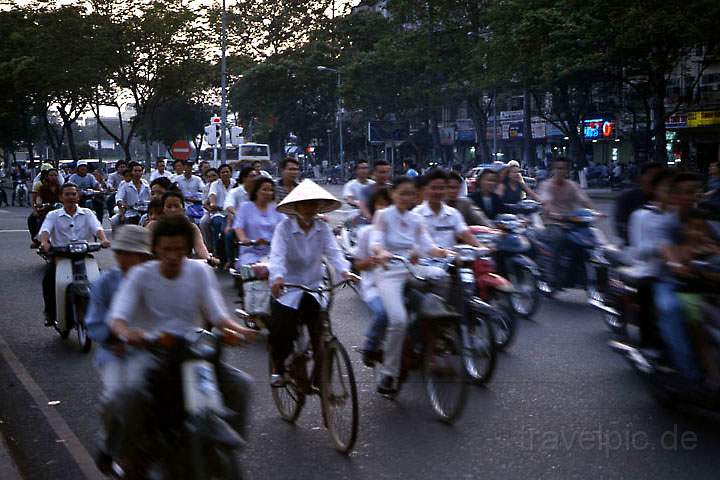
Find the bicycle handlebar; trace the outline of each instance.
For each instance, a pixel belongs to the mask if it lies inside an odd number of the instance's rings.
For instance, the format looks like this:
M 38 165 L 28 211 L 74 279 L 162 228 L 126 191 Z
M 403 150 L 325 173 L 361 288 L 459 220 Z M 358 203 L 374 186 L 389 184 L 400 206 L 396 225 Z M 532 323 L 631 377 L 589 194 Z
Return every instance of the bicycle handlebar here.
M 284 284 L 283 288 L 288 289 L 293 288 L 302 290 L 308 293 L 315 293 L 319 294 L 326 293 L 345 286 L 349 284 L 352 280 L 347 279 L 333 285 L 329 287 L 318 287 L 312 288 L 305 285 L 299 284 Z

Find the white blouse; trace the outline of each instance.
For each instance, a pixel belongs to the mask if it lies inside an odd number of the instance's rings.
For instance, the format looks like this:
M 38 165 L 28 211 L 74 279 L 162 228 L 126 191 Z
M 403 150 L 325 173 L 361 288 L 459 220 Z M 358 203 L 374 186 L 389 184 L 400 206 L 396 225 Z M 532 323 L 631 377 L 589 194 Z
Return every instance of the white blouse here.
M 394 205 L 376 212 L 370 237 L 370 247 L 372 251 L 380 247 L 394 254 L 408 258 L 415 252 L 422 256 L 428 256 L 430 250 L 437 247 L 428 233 L 423 217 L 412 211 L 406 211 L 402 214 Z

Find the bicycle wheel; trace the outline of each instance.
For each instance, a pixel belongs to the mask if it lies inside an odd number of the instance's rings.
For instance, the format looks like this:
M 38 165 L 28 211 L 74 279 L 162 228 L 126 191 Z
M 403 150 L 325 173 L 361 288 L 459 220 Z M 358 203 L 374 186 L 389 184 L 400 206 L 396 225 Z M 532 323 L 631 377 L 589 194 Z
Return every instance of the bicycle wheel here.
M 428 397 L 431 407 L 441 420 L 447 423 L 452 423 L 463 411 L 467 395 L 467 384 L 462 355 L 462 343 L 456 325 L 437 325 L 424 346 L 422 370 Z
M 285 386 L 276 388 L 271 386 L 272 396 L 277 409 L 283 419 L 290 423 L 294 423 L 299 416 L 305 403 L 305 395 L 297 389 L 293 382 L 288 382 Z M 274 368 L 274 363 L 270 354 L 269 356 L 269 371 L 271 375 Z
M 345 348 L 337 339 L 333 339 L 326 345 L 321 373 L 321 401 L 327 427 L 336 449 L 343 453 L 349 453 L 352 449 L 357 438 L 359 417 L 357 391 L 354 374 L 350 358 Z

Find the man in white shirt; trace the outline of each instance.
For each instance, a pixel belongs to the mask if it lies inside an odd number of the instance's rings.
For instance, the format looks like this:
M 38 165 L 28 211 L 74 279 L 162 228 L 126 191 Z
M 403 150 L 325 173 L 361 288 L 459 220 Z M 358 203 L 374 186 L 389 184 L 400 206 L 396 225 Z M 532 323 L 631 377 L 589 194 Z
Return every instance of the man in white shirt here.
M 140 163 L 136 162 L 131 162 L 129 168 L 132 173 L 132 178 L 130 182 L 125 182 L 121 184 L 116 195 L 116 204 L 121 212 L 111 218 L 111 224 L 115 227 L 126 221 L 130 223 L 137 224 L 140 218 L 140 213 L 135 208 L 139 202 L 150 202 L 150 191 L 148 183 L 142 177 L 144 169 Z
M 156 160 L 156 170 L 151 173 L 150 180 L 151 182 L 157 178 L 161 177 L 165 177 L 173 181 L 173 175 L 166 170 L 166 162 L 165 158 L 161 157 Z
M 238 325 L 227 311 L 216 276 L 205 263 L 189 259 L 194 241 L 194 232 L 188 219 L 183 216 L 172 216 L 159 219 L 153 232 L 152 248 L 157 260 L 138 265 L 129 271 L 114 296 L 106 322 L 113 335 L 130 346 L 142 345 L 148 333 L 168 332 L 182 334 L 204 326 L 207 321 L 220 330 L 228 331 L 248 340 L 254 339 L 255 332 Z M 115 399 L 114 405 L 121 410 L 117 414 L 122 420 L 123 431 L 115 454 L 122 460 L 141 435 L 145 426 L 151 400 L 147 395 L 148 371 L 162 366 L 157 356 L 145 350 L 128 347 L 124 359 L 115 365 L 116 374 L 104 373 L 104 397 Z M 248 409 L 251 378 L 226 364 L 220 364 L 216 370 L 220 390 L 229 409 L 236 414 L 229 416 L 229 422 L 242 436 Z
M 210 185 L 207 204 L 208 204 L 211 220 L 212 248 L 213 246 L 215 256 L 219 256 L 227 268 L 234 257 L 234 236 L 232 230 L 225 233 L 227 214 L 224 210 L 225 199 L 230 192 L 235 183 L 232 177 L 232 170 L 229 165 L 225 164 L 218 168 L 220 178 Z
M 187 161 L 184 165 L 184 174 L 175 178 L 178 188 L 182 191 L 183 195 L 186 200 L 198 201 L 202 200 L 204 184 L 201 178 L 192 173 L 193 161 Z
M 60 187 L 60 197 L 64 208 L 49 212 L 45 218 L 39 233 L 41 248 L 46 252 L 50 251 L 51 247 L 64 247 L 74 241 L 81 240 L 93 241 L 97 237 L 105 248 L 111 244 L 107 239 L 100 223 L 92 210 L 78 206 L 79 198 L 78 188 L 71 183 L 67 183 Z M 55 264 L 53 260 L 48 266 L 43 279 L 43 296 L 45 303 L 46 326 L 54 326 L 55 318 Z
M 348 204 L 356 208 L 360 207 L 361 192 L 366 186 L 374 184 L 375 182 L 369 178 L 369 167 L 367 161 L 360 159 L 356 165 L 356 178 L 346 183 L 343 190 L 343 197 Z
M 447 205 L 442 201 L 446 198 L 447 181 L 448 175 L 441 169 L 434 169 L 423 178 L 424 187 L 423 189 L 425 200 L 422 204 L 412 210 L 422 216 L 427 227 L 428 232 L 438 247 L 443 248 L 450 248 L 457 244 L 458 239 L 473 246 L 479 246 L 479 242 L 469 230 L 461 214 L 458 210 Z

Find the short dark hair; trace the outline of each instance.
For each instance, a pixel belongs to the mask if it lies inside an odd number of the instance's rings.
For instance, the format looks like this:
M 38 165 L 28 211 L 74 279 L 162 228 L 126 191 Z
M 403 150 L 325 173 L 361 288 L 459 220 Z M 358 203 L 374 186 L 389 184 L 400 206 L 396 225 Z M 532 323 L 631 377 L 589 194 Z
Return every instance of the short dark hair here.
M 368 210 L 371 216 L 373 216 L 376 210 L 375 203 L 380 199 L 384 199 L 388 204 L 392 204 L 392 200 L 390 195 L 390 191 L 386 186 L 381 186 L 373 189 L 368 201 Z
M 206 170 L 204 174 L 206 175 L 211 172 L 213 171 L 217 174 L 219 175 L 218 169 L 211 167 Z
M 286 168 L 289 163 L 293 163 L 297 165 L 299 168 L 299 162 L 296 158 L 290 157 L 285 157 L 280 163 L 280 169 L 282 170 L 286 169 Z
M 218 173 L 222 170 L 226 168 L 230 170 L 232 173 L 232 169 L 231 165 L 227 164 L 221 164 L 217 169 Z
M 158 157 L 155 162 L 156 166 L 162 163 L 164 166 L 166 159 L 162 157 Z
M 168 216 L 159 218 L 155 225 L 152 237 L 152 246 L 154 250 L 162 237 L 184 237 L 188 248 L 188 254 L 191 254 L 194 243 L 195 233 L 189 220 L 182 214 L 177 216 Z
M 246 177 L 250 175 L 251 171 L 252 172 L 257 170 L 253 167 L 246 166 L 241 169 L 239 176 L 239 183 L 243 183 Z
M 150 187 L 155 186 L 153 185 L 158 185 L 165 189 L 166 191 L 171 189 L 172 183 L 167 177 L 161 176 L 163 177 L 158 177 L 150 182 Z
M 396 178 L 391 188 L 392 188 L 393 191 L 400 187 L 401 185 L 406 184 L 408 183 L 414 185 L 412 186 L 416 186 L 416 183 L 414 179 L 410 177 L 402 175 Z
M 366 164 L 367 166 L 368 162 L 365 160 L 361 159 L 357 161 L 355 165 L 355 169 L 356 169 L 362 164 Z
M 151 200 L 149 204 L 148 205 L 148 212 L 162 212 L 163 208 L 163 200 L 160 198 L 156 198 L 152 200 Z
M 273 180 L 267 177 L 263 176 L 259 176 L 253 183 L 248 196 L 249 200 L 253 202 L 257 200 L 257 194 L 264 183 L 268 183 L 275 187 Z
M 65 189 L 72 188 L 76 188 L 74 189 L 79 190 L 78 186 L 74 183 L 68 181 L 64 183 L 60 186 L 59 193 L 61 196 Z
M 462 175 L 458 172 L 453 170 L 453 171 L 448 172 L 447 176 L 447 180 L 453 180 L 458 182 L 462 184 L 464 179 L 463 179 Z
M 183 195 L 180 190 L 172 189 L 169 190 L 163 194 L 161 201 L 162 201 L 163 209 L 167 199 L 172 198 L 176 198 L 180 199 L 181 203 L 184 208 L 185 204 L 185 203 Z
M 128 168 L 131 170 L 137 166 L 144 168 L 143 165 L 138 162 L 134 161 L 133 161 L 128 164 Z
M 701 177 L 694 173 L 690 172 L 682 172 L 677 174 L 676 174 L 672 181 L 671 185 L 674 187 L 681 183 L 692 182 L 702 183 Z
M 125 160 L 119 160 L 115 163 L 115 167 L 117 170 L 117 167 L 121 165 L 126 165 L 127 167 L 128 162 Z
M 557 156 L 552 162 L 552 166 L 554 167 L 556 162 L 563 162 L 569 165 L 571 163 L 568 158 L 567 158 L 563 156 Z
M 639 170 L 641 176 L 645 175 L 647 173 L 656 169 L 660 170 L 664 168 L 664 167 L 661 163 L 657 162 L 649 162 L 642 164 Z
M 390 163 L 384 160 L 379 160 L 375 162 L 374 163 L 373 168 L 376 168 L 380 166 L 390 166 Z
M 435 180 L 442 180 L 446 181 L 448 178 L 448 173 L 442 168 L 436 167 L 429 171 L 424 177 L 426 177 L 426 181 L 429 185 L 429 183 Z
M 490 168 L 486 168 L 481 171 L 481 172 L 476 178 L 476 182 L 480 184 L 480 182 L 484 176 L 491 174 L 498 176 L 499 176 L 497 171 Z
M 179 163 L 183 164 L 184 166 L 185 162 L 185 161 L 181 159 L 175 159 L 173 162 L 173 166 L 175 166 Z
M 211 163 L 207 160 L 203 160 L 199 162 L 199 165 L 207 164 Z

